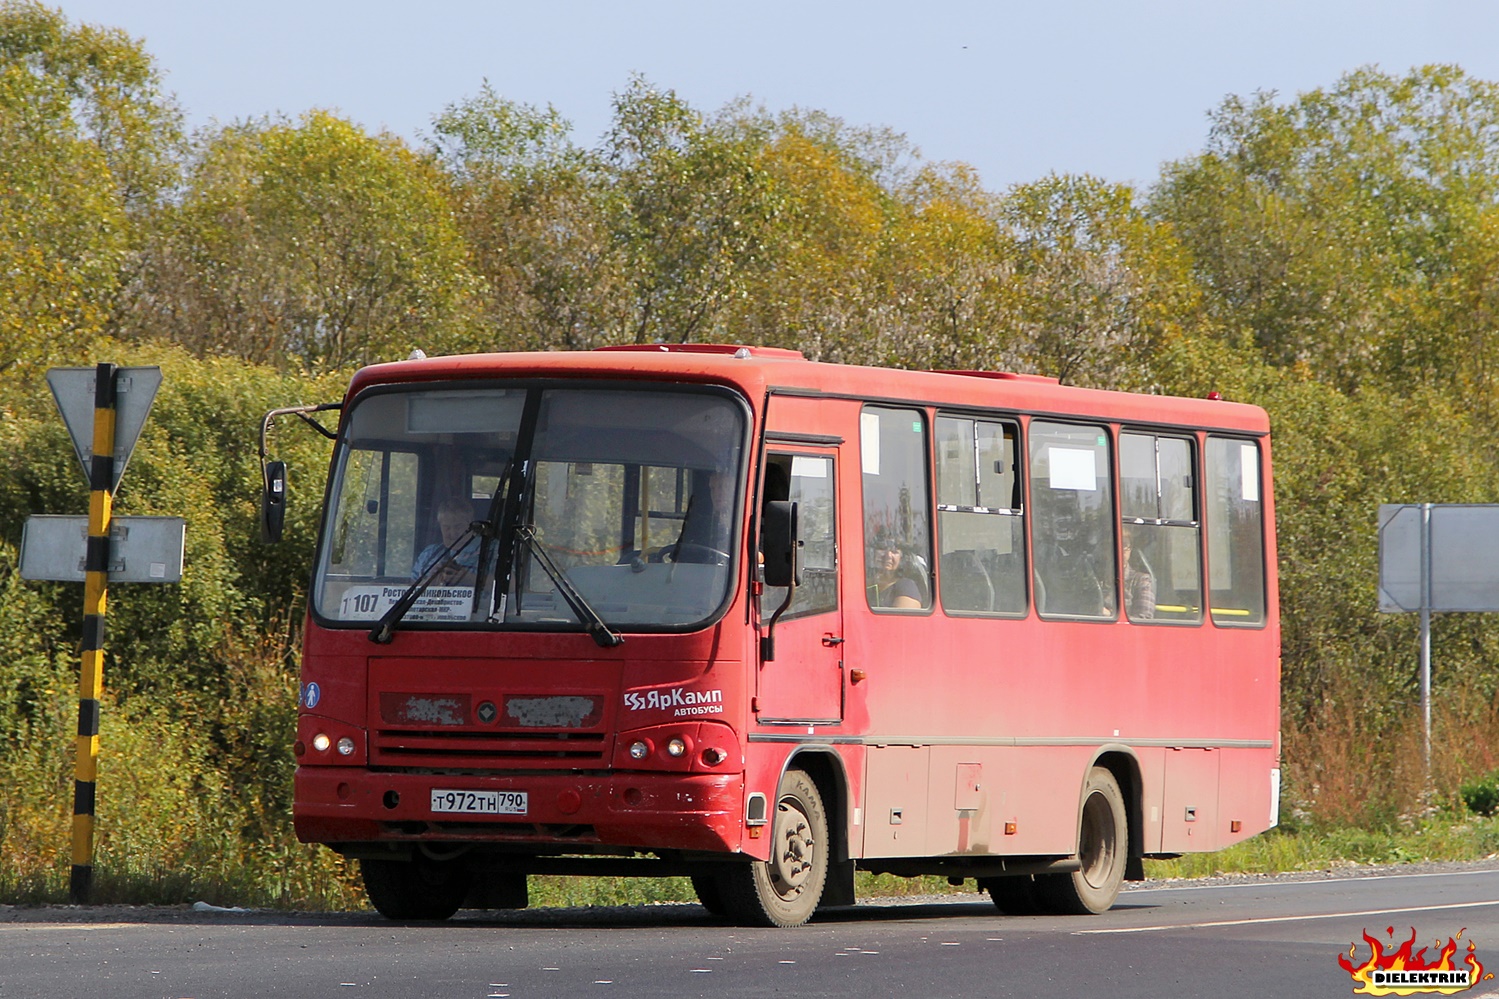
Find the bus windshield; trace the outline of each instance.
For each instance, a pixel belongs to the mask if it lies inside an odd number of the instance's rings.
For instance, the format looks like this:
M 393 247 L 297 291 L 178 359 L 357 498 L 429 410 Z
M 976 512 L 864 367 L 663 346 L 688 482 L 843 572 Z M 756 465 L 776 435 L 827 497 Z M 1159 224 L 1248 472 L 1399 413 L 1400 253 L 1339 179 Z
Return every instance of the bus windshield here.
M 677 630 L 706 623 L 726 604 L 736 569 L 747 422 L 745 403 L 726 391 L 678 387 L 562 387 L 547 385 L 404 387 L 367 393 L 352 403 L 338 448 L 314 587 L 314 612 L 328 624 L 366 624 L 378 620 L 418 582 L 425 584 L 400 627 L 582 630 L 600 621 L 612 630 Z

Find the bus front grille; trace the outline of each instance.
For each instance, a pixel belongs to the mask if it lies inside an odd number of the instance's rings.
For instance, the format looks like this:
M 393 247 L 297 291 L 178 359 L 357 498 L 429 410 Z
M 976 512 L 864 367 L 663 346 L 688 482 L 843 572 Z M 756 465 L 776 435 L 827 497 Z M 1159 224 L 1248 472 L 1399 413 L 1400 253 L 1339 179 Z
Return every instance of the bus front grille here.
M 372 766 L 407 767 L 426 767 L 481 766 L 510 769 L 519 767 L 568 769 L 601 765 L 608 750 L 606 735 L 599 733 L 482 732 L 426 731 L 378 729 L 373 732 L 370 762 Z

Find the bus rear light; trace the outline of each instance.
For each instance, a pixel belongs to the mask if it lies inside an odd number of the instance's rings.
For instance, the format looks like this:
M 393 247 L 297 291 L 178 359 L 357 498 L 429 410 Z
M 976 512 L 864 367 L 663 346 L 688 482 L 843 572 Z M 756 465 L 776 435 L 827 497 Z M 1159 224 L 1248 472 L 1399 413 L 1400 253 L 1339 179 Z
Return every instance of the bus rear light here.
M 295 756 L 300 757 L 305 755 L 307 748 L 305 743 L 301 739 L 294 741 L 293 752 Z
M 710 747 L 703 750 L 701 758 L 704 765 L 712 767 L 721 764 L 728 756 L 727 752 L 717 747 Z
M 668 755 L 674 758 L 679 758 L 685 755 L 687 751 L 687 744 L 681 736 L 671 737 L 666 746 L 666 751 Z
M 628 752 L 631 759 L 638 761 L 646 759 L 650 754 L 651 748 L 649 742 L 642 740 L 636 740 L 630 744 Z
M 347 757 L 353 754 L 356 747 L 353 739 L 347 736 L 343 736 L 337 741 L 336 748 L 339 755 Z
M 325 733 L 318 733 L 313 737 L 312 744 L 313 748 L 318 752 L 322 753 L 327 752 L 331 745 L 331 739 Z

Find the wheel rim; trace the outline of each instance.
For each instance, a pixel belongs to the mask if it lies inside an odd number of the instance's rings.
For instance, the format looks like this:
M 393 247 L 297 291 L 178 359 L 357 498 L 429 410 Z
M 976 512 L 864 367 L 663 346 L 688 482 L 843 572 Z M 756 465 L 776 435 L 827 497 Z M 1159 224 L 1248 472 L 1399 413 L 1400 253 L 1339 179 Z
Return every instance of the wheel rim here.
M 1107 797 L 1099 792 L 1094 792 L 1087 798 L 1082 815 L 1080 860 L 1082 864 L 1082 875 L 1089 885 L 1097 890 L 1108 886 L 1117 856 L 1117 834 L 1112 807 Z
M 810 820 L 800 802 L 794 798 L 786 798 L 779 802 L 775 827 L 775 850 L 770 862 L 771 881 L 777 893 L 783 898 L 790 898 L 801 892 L 814 866 L 817 847 Z

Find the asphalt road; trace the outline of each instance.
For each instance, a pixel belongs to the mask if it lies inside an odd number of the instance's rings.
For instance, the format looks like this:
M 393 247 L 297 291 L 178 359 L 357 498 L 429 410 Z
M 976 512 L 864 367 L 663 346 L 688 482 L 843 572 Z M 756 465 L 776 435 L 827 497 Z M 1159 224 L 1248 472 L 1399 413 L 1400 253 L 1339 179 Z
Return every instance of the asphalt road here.
M 1461 963 L 1471 940 L 1475 960 L 1499 972 L 1499 866 L 1408 870 L 1131 887 L 1112 912 L 1098 917 L 1003 917 L 980 895 L 862 903 L 795 930 L 753 930 L 722 925 L 693 904 L 597 910 L 531 910 L 513 913 L 466 912 L 445 924 L 392 924 L 370 914 L 292 914 L 271 912 L 0 907 L 0 999 L 75 997 L 340 997 L 626 997 L 913 996 L 921 999 L 1048 996 L 1171 997 L 1325 997 L 1350 995 L 1358 984 L 1336 960 L 1354 945 L 1354 965 L 1371 957 L 1365 931 L 1389 952 L 1415 933 L 1429 964 L 1452 937 Z M 1490 978 L 1460 995 L 1499 996 L 1499 979 Z

